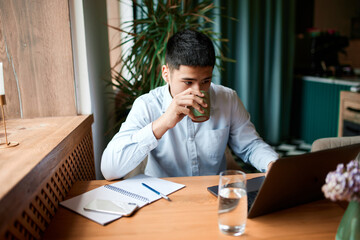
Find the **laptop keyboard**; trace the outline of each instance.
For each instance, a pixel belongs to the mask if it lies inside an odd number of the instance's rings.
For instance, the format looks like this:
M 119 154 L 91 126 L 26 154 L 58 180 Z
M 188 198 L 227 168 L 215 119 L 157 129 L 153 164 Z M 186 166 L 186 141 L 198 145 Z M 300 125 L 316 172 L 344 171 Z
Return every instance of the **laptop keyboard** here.
M 249 212 L 252 205 L 255 200 L 256 197 L 258 193 L 258 191 L 251 191 L 253 192 L 249 192 L 247 193 L 248 201 L 248 212 Z

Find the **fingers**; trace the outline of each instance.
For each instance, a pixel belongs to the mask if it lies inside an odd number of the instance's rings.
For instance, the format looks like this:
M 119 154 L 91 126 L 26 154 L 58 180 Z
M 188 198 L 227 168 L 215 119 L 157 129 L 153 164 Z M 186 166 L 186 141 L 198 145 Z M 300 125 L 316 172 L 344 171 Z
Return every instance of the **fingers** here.
M 186 98 L 176 99 L 175 98 L 176 104 L 176 105 L 189 109 L 192 107 L 202 113 L 205 111 L 202 109 L 207 107 L 207 105 L 203 99 L 196 97 L 184 97 Z
M 206 108 L 208 106 L 204 99 L 201 97 L 204 97 L 204 94 L 201 92 L 196 90 L 188 89 L 183 92 L 175 96 L 174 100 L 177 104 L 177 105 L 185 107 L 192 107 L 196 109 L 200 112 L 204 112 L 203 111 L 202 107 Z
M 179 95 L 193 95 L 201 97 L 204 97 L 204 95 L 201 91 L 190 88 L 189 88 L 184 91 L 178 94 Z
M 196 119 L 194 114 L 191 109 L 192 107 L 201 113 L 205 112 L 203 108 L 209 107 L 203 98 L 205 94 L 197 90 L 196 90 L 190 88 L 174 96 L 173 100 L 169 107 L 165 113 L 165 117 L 170 129 L 183 119 L 187 114 L 192 120 Z

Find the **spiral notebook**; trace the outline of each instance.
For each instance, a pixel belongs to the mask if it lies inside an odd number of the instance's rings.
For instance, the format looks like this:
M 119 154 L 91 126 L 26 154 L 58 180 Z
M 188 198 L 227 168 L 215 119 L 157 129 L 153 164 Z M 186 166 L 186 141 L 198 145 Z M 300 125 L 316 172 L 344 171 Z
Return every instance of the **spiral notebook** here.
M 61 205 L 81 215 L 102 225 L 109 223 L 122 217 L 121 215 L 110 214 L 84 210 L 84 206 L 95 199 L 114 200 L 131 203 L 136 203 L 139 209 L 140 208 L 161 198 L 160 196 L 141 185 L 145 183 L 153 187 L 160 192 L 166 195 L 168 195 L 186 186 L 184 185 L 161 179 L 140 174 L 136 176 L 113 184 L 105 185 L 70 199 L 60 202 Z

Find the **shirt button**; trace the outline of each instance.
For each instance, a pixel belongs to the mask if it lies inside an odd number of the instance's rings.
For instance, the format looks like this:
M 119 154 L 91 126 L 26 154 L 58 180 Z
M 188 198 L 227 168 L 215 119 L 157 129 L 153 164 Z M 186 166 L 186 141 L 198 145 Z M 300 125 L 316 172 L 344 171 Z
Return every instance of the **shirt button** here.
M 190 136 L 189 141 L 193 141 L 195 139 L 191 137 Z

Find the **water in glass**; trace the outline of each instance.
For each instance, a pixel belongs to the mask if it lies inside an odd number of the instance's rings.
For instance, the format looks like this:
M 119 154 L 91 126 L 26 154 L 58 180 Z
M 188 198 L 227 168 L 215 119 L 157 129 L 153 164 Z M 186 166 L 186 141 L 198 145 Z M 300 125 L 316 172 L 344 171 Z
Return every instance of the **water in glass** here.
M 241 188 L 233 188 L 229 187 L 220 189 L 219 196 L 219 203 L 218 218 L 219 228 L 223 233 L 231 235 L 236 236 L 243 234 L 245 230 L 247 215 L 247 194 L 245 189 Z

